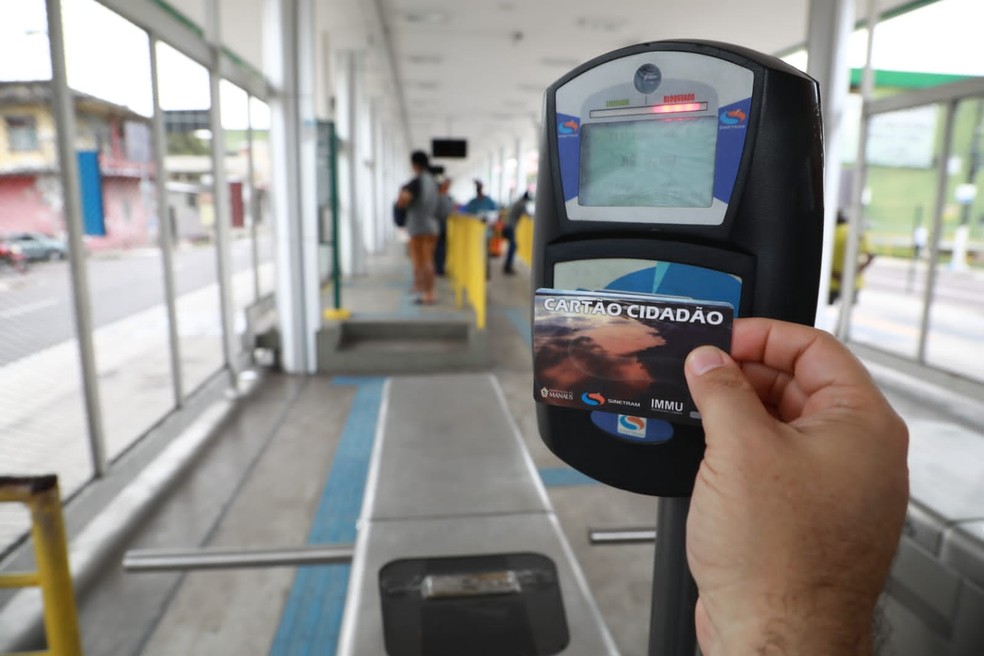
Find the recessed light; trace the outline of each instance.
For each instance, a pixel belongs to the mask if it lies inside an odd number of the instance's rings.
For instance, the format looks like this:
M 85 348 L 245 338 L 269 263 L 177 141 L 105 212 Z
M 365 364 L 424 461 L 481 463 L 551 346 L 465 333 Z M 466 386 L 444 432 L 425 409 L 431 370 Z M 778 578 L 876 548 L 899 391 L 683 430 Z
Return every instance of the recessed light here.
M 628 20 L 623 18 L 599 15 L 581 17 L 577 19 L 576 24 L 581 27 L 588 30 L 604 32 L 613 32 L 619 30 L 628 24 Z
M 541 58 L 541 63 L 547 66 L 553 67 L 570 68 L 577 66 L 580 62 L 574 58 L 560 57 L 548 57 Z
M 406 21 L 410 23 L 421 24 L 434 24 L 443 23 L 448 20 L 448 15 L 444 12 L 436 10 L 422 10 L 418 11 L 409 12 L 404 16 Z
M 416 64 L 429 65 L 439 64 L 444 61 L 444 56 L 437 54 L 412 54 L 405 57 L 406 61 Z

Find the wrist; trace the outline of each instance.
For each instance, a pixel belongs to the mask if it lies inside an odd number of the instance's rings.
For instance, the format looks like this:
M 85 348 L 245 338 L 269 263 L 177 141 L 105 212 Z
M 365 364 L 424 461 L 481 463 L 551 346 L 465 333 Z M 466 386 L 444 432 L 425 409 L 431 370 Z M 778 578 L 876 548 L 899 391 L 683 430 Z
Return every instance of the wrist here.
M 874 602 L 865 595 L 844 594 L 844 589 L 836 593 L 815 589 L 809 594 L 762 595 L 758 602 L 746 603 L 740 610 L 732 608 L 735 612 L 729 612 L 706 599 L 705 606 L 718 638 L 714 648 L 706 656 L 870 656 L 874 653 L 873 628 Z
M 774 618 L 747 629 L 724 637 L 718 648 L 706 656 L 873 656 L 872 632 L 870 622 L 861 627 L 852 623 L 848 625 L 806 620 L 799 621 L 788 618 Z

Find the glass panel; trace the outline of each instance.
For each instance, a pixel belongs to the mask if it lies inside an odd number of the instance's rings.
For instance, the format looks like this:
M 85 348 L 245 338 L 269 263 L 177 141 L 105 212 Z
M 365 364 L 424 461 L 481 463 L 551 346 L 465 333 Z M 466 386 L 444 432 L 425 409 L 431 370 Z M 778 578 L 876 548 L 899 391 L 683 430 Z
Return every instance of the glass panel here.
M 165 44 L 158 46 L 158 60 L 160 100 L 164 115 L 167 137 L 165 168 L 168 184 L 168 217 L 175 244 L 174 261 L 178 328 L 184 391 L 191 392 L 224 365 L 215 237 L 215 214 L 212 190 L 213 172 L 209 115 L 211 105 L 208 70 Z
M 51 71 L 44 0 L 21 0 L 15 11 L 9 6 L 0 23 L 0 475 L 58 474 L 63 495 L 73 493 L 92 476 L 72 301 L 69 266 L 64 257 L 67 252 L 62 190 L 56 144 L 56 131 L 51 102 Z M 16 504 L 0 504 L 0 556 L 29 526 L 27 512 Z
M 251 96 L 250 101 L 250 120 L 252 132 L 255 198 L 251 199 L 251 213 L 254 223 L 256 250 L 255 262 L 260 297 L 273 292 L 275 283 L 273 257 L 272 214 L 272 200 L 270 196 L 272 168 L 269 137 L 271 116 L 269 106 L 261 100 Z
M 77 103 L 76 119 L 78 156 L 83 189 L 86 241 L 90 256 L 86 261 L 93 326 L 93 332 L 107 457 L 114 459 L 173 408 L 174 398 L 161 255 L 159 247 L 151 116 L 153 109 L 148 36 L 144 31 L 92 0 L 69 0 L 64 4 L 66 19 L 66 56 L 70 86 L 85 94 Z M 120 71 L 108 77 L 105 70 Z
M 251 232 L 246 220 L 249 189 L 249 100 L 246 91 L 223 79 L 220 84 L 222 124 L 225 135 L 225 160 L 231 221 L 230 239 L 231 271 L 231 287 L 234 315 L 234 327 L 237 337 L 245 332 L 245 308 L 253 302 L 255 294 L 252 266 L 252 249 Z
M 857 297 L 852 316 L 851 339 L 912 358 L 916 358 L 922 307 L 921 285 L 925 274 L 914 257 L 916 240 L 923 244 L 925 235 L 931 228 L 936 191 L 936 167 L 941 147 L 944 111 L 938 105 L 877 115 L 871 121 L 866 149 L 869 167 L 864 196 L 864 230 L 858 266 L 865 267 L 856 285 Z M 839 285 L 836 272 L 842 268 L 846 226 L 839 224 L 834 254 L 835 275 L 830 284 L 835 295 Z M 847 203 L 853 181 L 852 170 L 846 169 L 842 185 L 842 205 Z M 926 253 L 925 247 L 921 246 L 921 256 Z
M 926 347 L 926 363 L 973 378 L 984 379 L 978 360 L 967 355 L 979 352 L 984 333 L 984 198 L 979 192 L 984 181 L 984 98 L 968 98 L 958 103 L 954 126 L 953 145 L 948 165 L 948 176 L 943 215 L 943 230 L 940 244 L 941 256 L 938 267 Z

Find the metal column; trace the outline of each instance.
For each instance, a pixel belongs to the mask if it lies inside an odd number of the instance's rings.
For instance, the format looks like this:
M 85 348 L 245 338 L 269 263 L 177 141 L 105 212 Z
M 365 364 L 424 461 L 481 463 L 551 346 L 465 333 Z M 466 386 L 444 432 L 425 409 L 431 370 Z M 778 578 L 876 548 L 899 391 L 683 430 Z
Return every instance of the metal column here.
M 357 78 L 360 70 L 361 53 L 351 50 L 347 57 L 347 66 L 346 77 L 348 106 L 346 132 L 347 141 L 345 154 L 348 161 L 349 177 L 349 201 L 351 265 L 353 274 L 362 276 L 367 272 L 365 259 L 364 234 L 360 204 L 361 198 L 359 191 L 360 170 L 359 153 L 361 142 L 359 131 L 359 96 L 360 86 Z
M 71 275 L 72 296 L 79 350 L 81 375 L 91 457 L 95 476 L 105 475 L 107 464 L 98 387 L 98 379 L 92 335 L 93 329 L 82 228 L 83 224 L 80 185 L 74 140 L 76 136 L 74 106 L 74 96 L 68 86 L 64 46 L 64 34 L 62 20 L 62 5 L 60 0 L 47 0 L 46 4 L 52 73 L 52 108 L 56 124 L 56 137 L 63 196 L 64 217 L 69 244 L 69 263 Z
M 927 341 L 932 302 L 935 292 L 936 276 L 939 260 L 939 245 L 942 234 L 943 211 L 945 206 L 948 177 L 948 163 L 952 148 L 954 126 L 958 100 L 954 99 L 947 104 L 942 146 L 937 161 L 937 192 L 933 215 L 933 226 L 931 231 L 929 247 L 929 259 L 923 299 L 923 306 L 921 315 L 917 359 L 919 363 L 925 364 Z
M 866 148 L 871 117 L 869 113 L 874 80 L 872 61 L 874 31 L 877 20 L 877 0 L 869 0 L 867 19 L 868 35 L 865 66 L 863 72 L 861 92 L 862 98 L 862 113 L 857 154 L 851 192 L 851 204 L 849 214 L 848 238 L 845 245 L 844 260 L 841 276 L 841 304 L 835 333 L 838 338 L 844 341 L 849 339 L 851 315 L 853 311 L 855 295 L 855 281 L 857 277 L 858 254 L 861 234 L 863 230 L 863 191 L 867 175 Z
M 315 203 L 314 187 L 304 183 L 315 174 L 313 135 L 304 129 L 304 118 L 312 113 L 307 107 L 313 103 L 313 97 L 304 97 L 301 78 L 314 61 L 302 48 L 310 46 L 313 36 L 308 34 L 313 28 L 311 0 L 268 0 L 265 25 L 270 32 L 271 47 L 267 50 L 266 73 L 279 93 L 271 99 L 271 160 L 274 179 L 276 290 L 284 369 L 291 373 L 312 373 L 316 370 L 315 329 L 321 323 L 317 279 L 316 237 L 317 215 L 306 208 Z M 312 276 L 306 274 L 312 267 L 316 273 Z M 301 58 L 308 61 L 303 68 L 300 62 Z M 310 315 L 312 304 L 315 308 L 314 316 Z
M 515 156 L 517 161 L 516 172 L 516 197 L 522 196 L 527 189 L 527 180 L 526 159 L 524 153 L 524 141 L 522 137 L 517 137 L 515 143 Z
M 211 107 L 209 113 L 213 178 L 212 188 L 214 209 L 218 283 L 224 357 L 230 376 L 230 384 L 235 389 L 238 385 L 238 349 L 235 343 L 235 328 L 233 317 L 231 254 L 231 214 L 225 162 L 225 139 L 221 116 L 220 70 L 221 58 L 218 9 L 216 0 L 206 0 L 206 38 L 210 50 L 209 78 Z
M 167 196 L 167 173 L 165 167 L 166 136 L 158 82 L 158 69 L 157 48 L 159 41 L 155 35 L 150 36 L 150 62 L 154 112 L 152 121 L 154 145 L 156 176 L 157 209 L 164 282 L 165 303 L 168 320 L 168 331 L 172 377 L 172 383 L 175 407 L 181 407 L 183 400 L 183 376 L 180 353 L 180 343 L 178 332 L 173 260 L 174 237 Z
M 824 242 L 818 294 L 818 308 L 825 306 L 827 302 L 832 265 L 831 259 L 836 215 L 838 209 L 842 153 L 843 118 L 849 87 L 849 65 L 847 59 L 847 48 L 854 18 L 854 0 L 811 0 L 809 5 L 807 46 L 808 52 L 808 65 L 807 72 L 819 82 L 823 115 L 824 145 Z
M 648 656 L 691 656 L 696 653 L 695 608 L 697 597 L 697 588 L 689 569 L 686 552 L 686 527 L 691 497 L 659 498 L 657 520 L 649 648 Z

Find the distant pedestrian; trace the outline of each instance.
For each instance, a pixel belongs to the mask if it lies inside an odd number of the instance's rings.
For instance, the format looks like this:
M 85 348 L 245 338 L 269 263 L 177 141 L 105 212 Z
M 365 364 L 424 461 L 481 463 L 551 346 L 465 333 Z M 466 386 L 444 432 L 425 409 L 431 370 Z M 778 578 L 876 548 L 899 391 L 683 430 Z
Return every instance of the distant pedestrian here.
M 414 283 L 414 290 L 418 295 L 415 303 L 428 305 L 436 303 L 435 290 L 434 252 L 439 232 L 439 224 L 437 216 L 438 204 L 438 186 L 429 168 L 429 157 L 422 151 L 414 151 L 411 156 L 411 165 L 416 176 L 401 189 L 395 207 L 406 209 L 406 229 L 410 238 L 409 249 L 413 269 Z
M 443 178 L 439 184 L 439 194 L 437 210 L 437 217 L 439 224 L 439 232 L 434 254 L 435 274 L 444 277 L 445 273 L 447 243 L 447 222 L 454 209 L 454 202 L 448 193 L 452 182 L 451 178 Z
M 843 212 L 838 212 L 835 236 L 828 304 L 832 305 L 840 299 L 842 288 L 842 279 L 845 267 L 846 254 L 850 225 Z M 871 251 L 866 236 L 862 230 L 858 243 L 857 264 L 854 281 L 855 292 L 852 300 L 856 303 L 863 285 L 862 273 L 872 262 L 875 256 Z
M 476 189 L 476 196 L 467 202 L 463 209 L 464 213 L 485 217 L 486 213 L 496 211 L 499 207 L 493 200 L 484 194 L 484 184 L 477 178 L 474 182 Z
M 515 273 L 513 266 L 513 262 L 516 250 L 516 227 L 521 217 L 527 213 L 527 204 L 530 200 L 529 191 L 525 191 L 522 196 L 513 203 L 506 214 L 503 227 L 503 237 L 508 241 L 508 246 L 503 269 L 503 273 L 507 275 L 511 275 Z
M 928 241 L 928 229 L 921 223 L 913 230 L 913 251 L 915 260 L 921 258 Z

